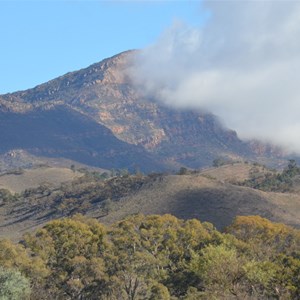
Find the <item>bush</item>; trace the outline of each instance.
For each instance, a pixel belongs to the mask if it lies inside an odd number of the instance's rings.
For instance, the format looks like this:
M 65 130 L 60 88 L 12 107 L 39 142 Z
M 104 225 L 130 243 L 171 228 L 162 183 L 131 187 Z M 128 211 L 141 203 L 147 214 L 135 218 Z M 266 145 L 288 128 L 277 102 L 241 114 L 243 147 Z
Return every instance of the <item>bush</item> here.
M 0 202 L 9 202 L 14 201 L 18 199 L 18 196 L 17 195 L 13 195 L 9 190 L 5 189 L 0 189 Z
M 0 300 L 14 300 L 29 299 L 30 293 L 30 285 L 29 280 L 25 277 L 18 271 L 17 271 L 10 269 L 5 269 L 1 267 L 0 268 Z

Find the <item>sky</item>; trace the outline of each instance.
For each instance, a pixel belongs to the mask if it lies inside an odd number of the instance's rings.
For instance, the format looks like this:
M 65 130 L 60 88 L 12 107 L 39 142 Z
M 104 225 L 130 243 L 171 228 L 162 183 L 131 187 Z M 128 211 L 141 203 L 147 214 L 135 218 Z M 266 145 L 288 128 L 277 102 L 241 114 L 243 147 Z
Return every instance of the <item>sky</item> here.
M 91 64 L 129 49 L 140 49 L 154 42 L 163 30 L 172 24 L 176 20 L 185 20 L 189 25 L 198 26 L 202 19 L 199 9 L 199 1 L 190 1 L 186 0 L 178 1 L 103 1 L 37 0 L 33 1 L 19 0 L 0 0 L 0 35 L 1 39 L 0 56 L 0 94 L 30 88 L 71 71 L 86 67 Z

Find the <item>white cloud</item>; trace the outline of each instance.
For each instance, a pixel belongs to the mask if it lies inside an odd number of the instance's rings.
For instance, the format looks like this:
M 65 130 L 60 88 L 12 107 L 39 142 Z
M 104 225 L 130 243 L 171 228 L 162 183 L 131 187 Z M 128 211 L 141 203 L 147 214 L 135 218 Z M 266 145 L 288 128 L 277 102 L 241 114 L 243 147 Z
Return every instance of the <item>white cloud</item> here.
M 237 130 L 240 136 L 246 138 L 259 138 L 280 144 L 300 153 L 300 2 L 278 1 L 206 1 L 203 8 L 211 11 L 211 17 L 205 26 L 201 28 L 192 28 L 178 21 L 170 28 L 164 32 L 156 43 L 143 50 L 139 56 L 134 72 L 137 82 L 145 92 L 150 94 L 169 105 L 184 108 L 197 108 L 210 111 L 221 117 L 227 126 Z

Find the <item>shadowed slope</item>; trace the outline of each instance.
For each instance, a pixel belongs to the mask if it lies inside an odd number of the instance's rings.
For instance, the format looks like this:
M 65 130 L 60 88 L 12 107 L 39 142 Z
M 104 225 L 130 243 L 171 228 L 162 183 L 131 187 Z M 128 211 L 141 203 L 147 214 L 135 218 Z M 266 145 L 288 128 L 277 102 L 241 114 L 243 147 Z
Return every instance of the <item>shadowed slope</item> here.
M 116 138 L 109 129 L 85 116 L 68 108 L 59 106 L 54 109 L 42 111 L 34 111 L 22 114 L 0 112 L 0 153 L 4 153 L 13 149 L 24 149 L 32 154 L 53 157 L 62 157 L 77 161 L 85 164 L 94 165 L 108 169 L 115 168 L 128 168 L 132 170 L 138 168 L 148 172 L 162 167 L 141 147 L 128 144 Z
M 181 176 L 176 175 L 172 176 L 162 177 L 154 182 L 149 183 L 136 193 L 128 197 L 123 198 L 118 204 L 118 208 L 103 219 L 105 222 L 113 222 L 122 218 L 129 214 L 139 213 L 150 214 L 159 214 L 170 213 L 180 218 L 186 219 L 195 218 L 213 223 L 220 229 L 230 224 L 237 215 L 259 215 L 275 221 L 293 225 L 300 227 L 300 196 L 293 194 L 267 193 L 243 187 L 240 187 L 210 179 L 205 178 L 200 175 L 187 175 Z

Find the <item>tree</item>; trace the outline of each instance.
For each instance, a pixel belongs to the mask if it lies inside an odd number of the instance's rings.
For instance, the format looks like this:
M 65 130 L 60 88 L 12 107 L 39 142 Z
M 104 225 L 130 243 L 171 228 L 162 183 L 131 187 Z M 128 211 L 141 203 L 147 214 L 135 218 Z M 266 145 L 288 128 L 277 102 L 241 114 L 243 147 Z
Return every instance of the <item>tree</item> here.
M 209 245 L 198 254 L 195 254 L 191 262 L 191 269 L 202 279 L 205 290 L 208 294 L 221 297 L 232 295 L 236 296 L 240 293 L 239 286 L 239 281 L 244 272 L 242 268 L 241 260 L 238 257 L 236 250 L 228 248 L 223 245 Z
M 9 202 L 16 201 L 18 199 L 18 195 L 16 194 L 13 195 L 9 190 L 5 189 L 0 189 L 0 205 L 2 201 L 3 202 Z
M 18 271 L 10 269 L 5 269 L 1 267 L 0 268 L 0 300 L 22 300 L 29 299 L 30 293 L 30 285 L 29 280 L 25 277 Z
M 77 215 L 71 218 L 52 221 L 32 235 L 25 235 L 23 245 L 17 245 L 5 240 L 0 241 L 0 263 L 3 269 L 2 286 L 11 286 L 14 278 L 21 276 L 31 279 L 31 300 L 51 299 L 154 300 L 177 299 L 193 300 L 202 299 L 298 299 L 300 291 L 300 231 L 282 224 L 276 224 L 257 216 L 237 217 L 226 233 L 219 233 L 211 223 L 202 223 L 195 219 L 184 221 L 170 215 L 133 215 L 106 228 L 95 220 Z M 8 297 L 4 298 L 0 296 L 0 300 L 11 299 L 24 299 Z M 14 272 L 12 277 L 7 276 L 8 272 Z M 22 295 L 27 297 L 26 290 Z
M 289 254 L 300 250 L 300 231 L 286 225 L 278 223 L 274 223 L 266 219 L 259 216 L 237 216 L 231 226 L 226 228 L 226 232 L 231 234 L 240 240 L 246 242 L 252 248 L 254 256 L 263 258 L 275 256 L 279 253 Z
M 188 169 L 184 167 L 181 167 L 179 170 L 178 175 L 187 175 L 188 173 Z
M 105 227 L 95 220 L 86 218 L 80 215 L 77 215 L 70 219 L 61 219 L 50 222 L 43 228 L 37 231 L 35 235 L 26 235 L 25 240 L 26 246 L 30 248 L 31 252 L 36 256 L 41 257 L 52 272 L 48 277 L 46 286 L 53 298 L 61 298 L 65 295 L 69 295 L 73 299 L 84 296 L 90 299 L 89 295 L 99 291 L 106 283 L 107 278 L 103 254 L 106 248 L 105 235 Z

